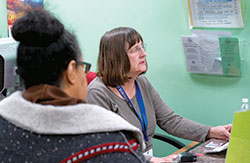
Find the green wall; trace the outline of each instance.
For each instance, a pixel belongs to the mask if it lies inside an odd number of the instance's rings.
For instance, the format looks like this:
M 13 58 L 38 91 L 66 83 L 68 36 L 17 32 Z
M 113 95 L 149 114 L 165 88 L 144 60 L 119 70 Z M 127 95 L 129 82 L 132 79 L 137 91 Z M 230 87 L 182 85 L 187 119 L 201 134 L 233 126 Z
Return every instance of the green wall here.
M 0 38 L 6 37 L 8 36 L 7 29 L 7 11 L 6 4 L 6 0 L 0 0 Z
M 70 30 L 74 32 L 77 36 L 83 51 L 83 55 L 85 60 L 93 64 L 92 70 L 95 70 L 100 37 L 107 31 L 115 27 L 124 26 L 134 27 L 143 37 L 144 41 L 147 45 L 147 59 L 149 67 L 147 76 L 158 91 L 166 103 L 176 112 L 185 117 L 204 124 L 211 125 L 220 125 L 232 122 L 234 111 L 240 107 L 242 97 L 246 97 L 250 98 L 250 88 L 249 51 L 245 53 L 246 59 L 244 63 L 242 77 L 231 77 L 204 75 L 195 75 L 187 72 L 180 39 L 181 35 L 190 35 L 191 33 L 188 24 L 187 7 L 186 0 L 125 0 L 76 0 L 72 1 L 66 0 L 46 0 L 45 7 L 56 15 L 65 25 Z M 250 43 L 250 0 L 241 0 L 245 27 L 242 29 L 219 29 L 225 31 L 232 31 L 235 36 Z M 176 150 L 157 141 L 154 141 L 155 147 L 154 151 L 157 156 L 164 156 Z M 2 29 L 6 27 L 5 11 L 0 13 L 0 37 L 6 36 L 6 32 Z M 7 5 L 1 0 L 0 5 L 0 11 L 4 11 L 3 6 Z M 186 143 L 191 142 L 180 139 Z M 157 132 L 164 132 L 159 129 Z

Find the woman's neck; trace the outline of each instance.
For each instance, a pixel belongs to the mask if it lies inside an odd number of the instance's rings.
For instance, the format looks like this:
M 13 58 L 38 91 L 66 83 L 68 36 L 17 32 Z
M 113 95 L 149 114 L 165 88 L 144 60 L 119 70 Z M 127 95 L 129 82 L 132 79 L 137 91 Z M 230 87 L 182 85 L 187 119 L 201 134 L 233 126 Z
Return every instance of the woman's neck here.
M 131 79 L 123 85 L 122 86 L 122 87 L 126 93 L 130 100 L 131 99 L 136 95 L 135 83 L 135 79 Z M 115 94 L 122 98 L 123 98 L 120 94 L 118 90 L 117 89 L 113 87 L 109 87 Z

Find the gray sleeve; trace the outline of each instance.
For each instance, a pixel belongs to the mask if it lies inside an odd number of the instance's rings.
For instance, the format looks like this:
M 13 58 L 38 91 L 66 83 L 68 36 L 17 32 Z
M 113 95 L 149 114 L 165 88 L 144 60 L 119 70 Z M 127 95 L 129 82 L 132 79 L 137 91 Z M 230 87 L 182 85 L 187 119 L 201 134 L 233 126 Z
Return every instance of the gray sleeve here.
M 200 142 L 205 141 L 209 130 L 211 127 L 193 121 L 182 117 L 174 112 L 169 106 L 167 106 L 161 98 L 157 91 L 153 88 L 153 87 L 149 82 L 149 88 L 151 92 L 154 107 L 158 126 L 165 131 L 175 136 L 186 139 L 194 141 L 198 141 Z

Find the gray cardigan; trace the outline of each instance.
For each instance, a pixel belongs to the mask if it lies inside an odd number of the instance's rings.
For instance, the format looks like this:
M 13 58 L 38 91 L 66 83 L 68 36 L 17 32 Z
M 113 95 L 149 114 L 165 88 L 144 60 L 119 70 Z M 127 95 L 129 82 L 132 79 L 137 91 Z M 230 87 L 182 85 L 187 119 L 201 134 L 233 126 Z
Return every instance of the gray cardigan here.
M 140 75 L 136 79 L 139 85 L 143 98 L 147 116 L 148 124 L 148 132 L 149 140 L 146 144 L 148 150 L 152 148 L 152 138 L 154 134 L 156 128 L 156 124 L 162 129 L 172 135 L 186 139 L 200 142 L 205 141 L 208 132 L 211 127 L 186 119 L 175 113 L 170 107 L 165 104 L 158 93 L 144 75 Z M 142 131 L 140 122 L 133 111 L 130 108 L 124 99 L 122 99 L 118 96 L 106 86 L 104 84 L 100 78 L 96 78 L 88 87 L 88 92 L 87 99 L 88 103 L 95 104 L 99 105 L 112 111 L 118 114 L 133 125 L 137 127 Z M 136 98 L 134 96 L 131 100 L 138 113 L 140 113 Z

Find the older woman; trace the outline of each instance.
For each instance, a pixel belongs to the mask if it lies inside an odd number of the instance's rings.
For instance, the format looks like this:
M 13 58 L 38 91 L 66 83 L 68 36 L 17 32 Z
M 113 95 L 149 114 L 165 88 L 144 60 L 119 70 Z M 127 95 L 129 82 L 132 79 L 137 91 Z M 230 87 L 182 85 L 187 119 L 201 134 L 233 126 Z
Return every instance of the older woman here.
M 57 19 L 47 12 L 43 10 L 35 10 L 27 13 L 15 22 L 12 29 L 13 36 L 19 43 L 17 55 L 17 61 L 18 71 L 23 81 L 25 88 L 24 92 L 18 91 L 6 98 L 0 102 L 0 160 L 3 162 L 51 162 L 78 162 L 82 161 L 91 162 L 125 162 L 145 162 L 145 158 L 139 150 L 139 146 L 143 149 L 143 140 L 141 132 L 136 128 L 115 114 L 105 109 L 95 105 L 86 104 L 85 99 L 87 92 L 87 85 L 85 75 L 90 67 L 83 60 L 79 46 L 74 36 L 64 29 L 64 27 Z
M 204 141 L 208 138 L 212 137 L 222 139 L 229 139 L 230 135 L 231 125 L 212 127 L 204 125 L 198 123 L 184 118 L 174 113 L 172 109 L 164 103 L 160 96 L 145 76 L 143 75 L 147 70 L 146 54 L 142 37 L 137 31 L 131 28 L 116 28 L 107 32 L 101 39 L 98 60 L 98 68 L 97 77 L 88 87 L 89 92 L 87 96 L 87 101 L 90 103 L 99 105 L 108 109 L 120 115 L 126 120 L 138 128 L 143 132 L 147 147 L 145 151 L 145 155 L 152 155 L 152 138 L 155 132 L 156 124 L 165 131 L 173 135 L 183 138 L 196 141 Z M 156 158 L 152 158 L 153 162 Z

